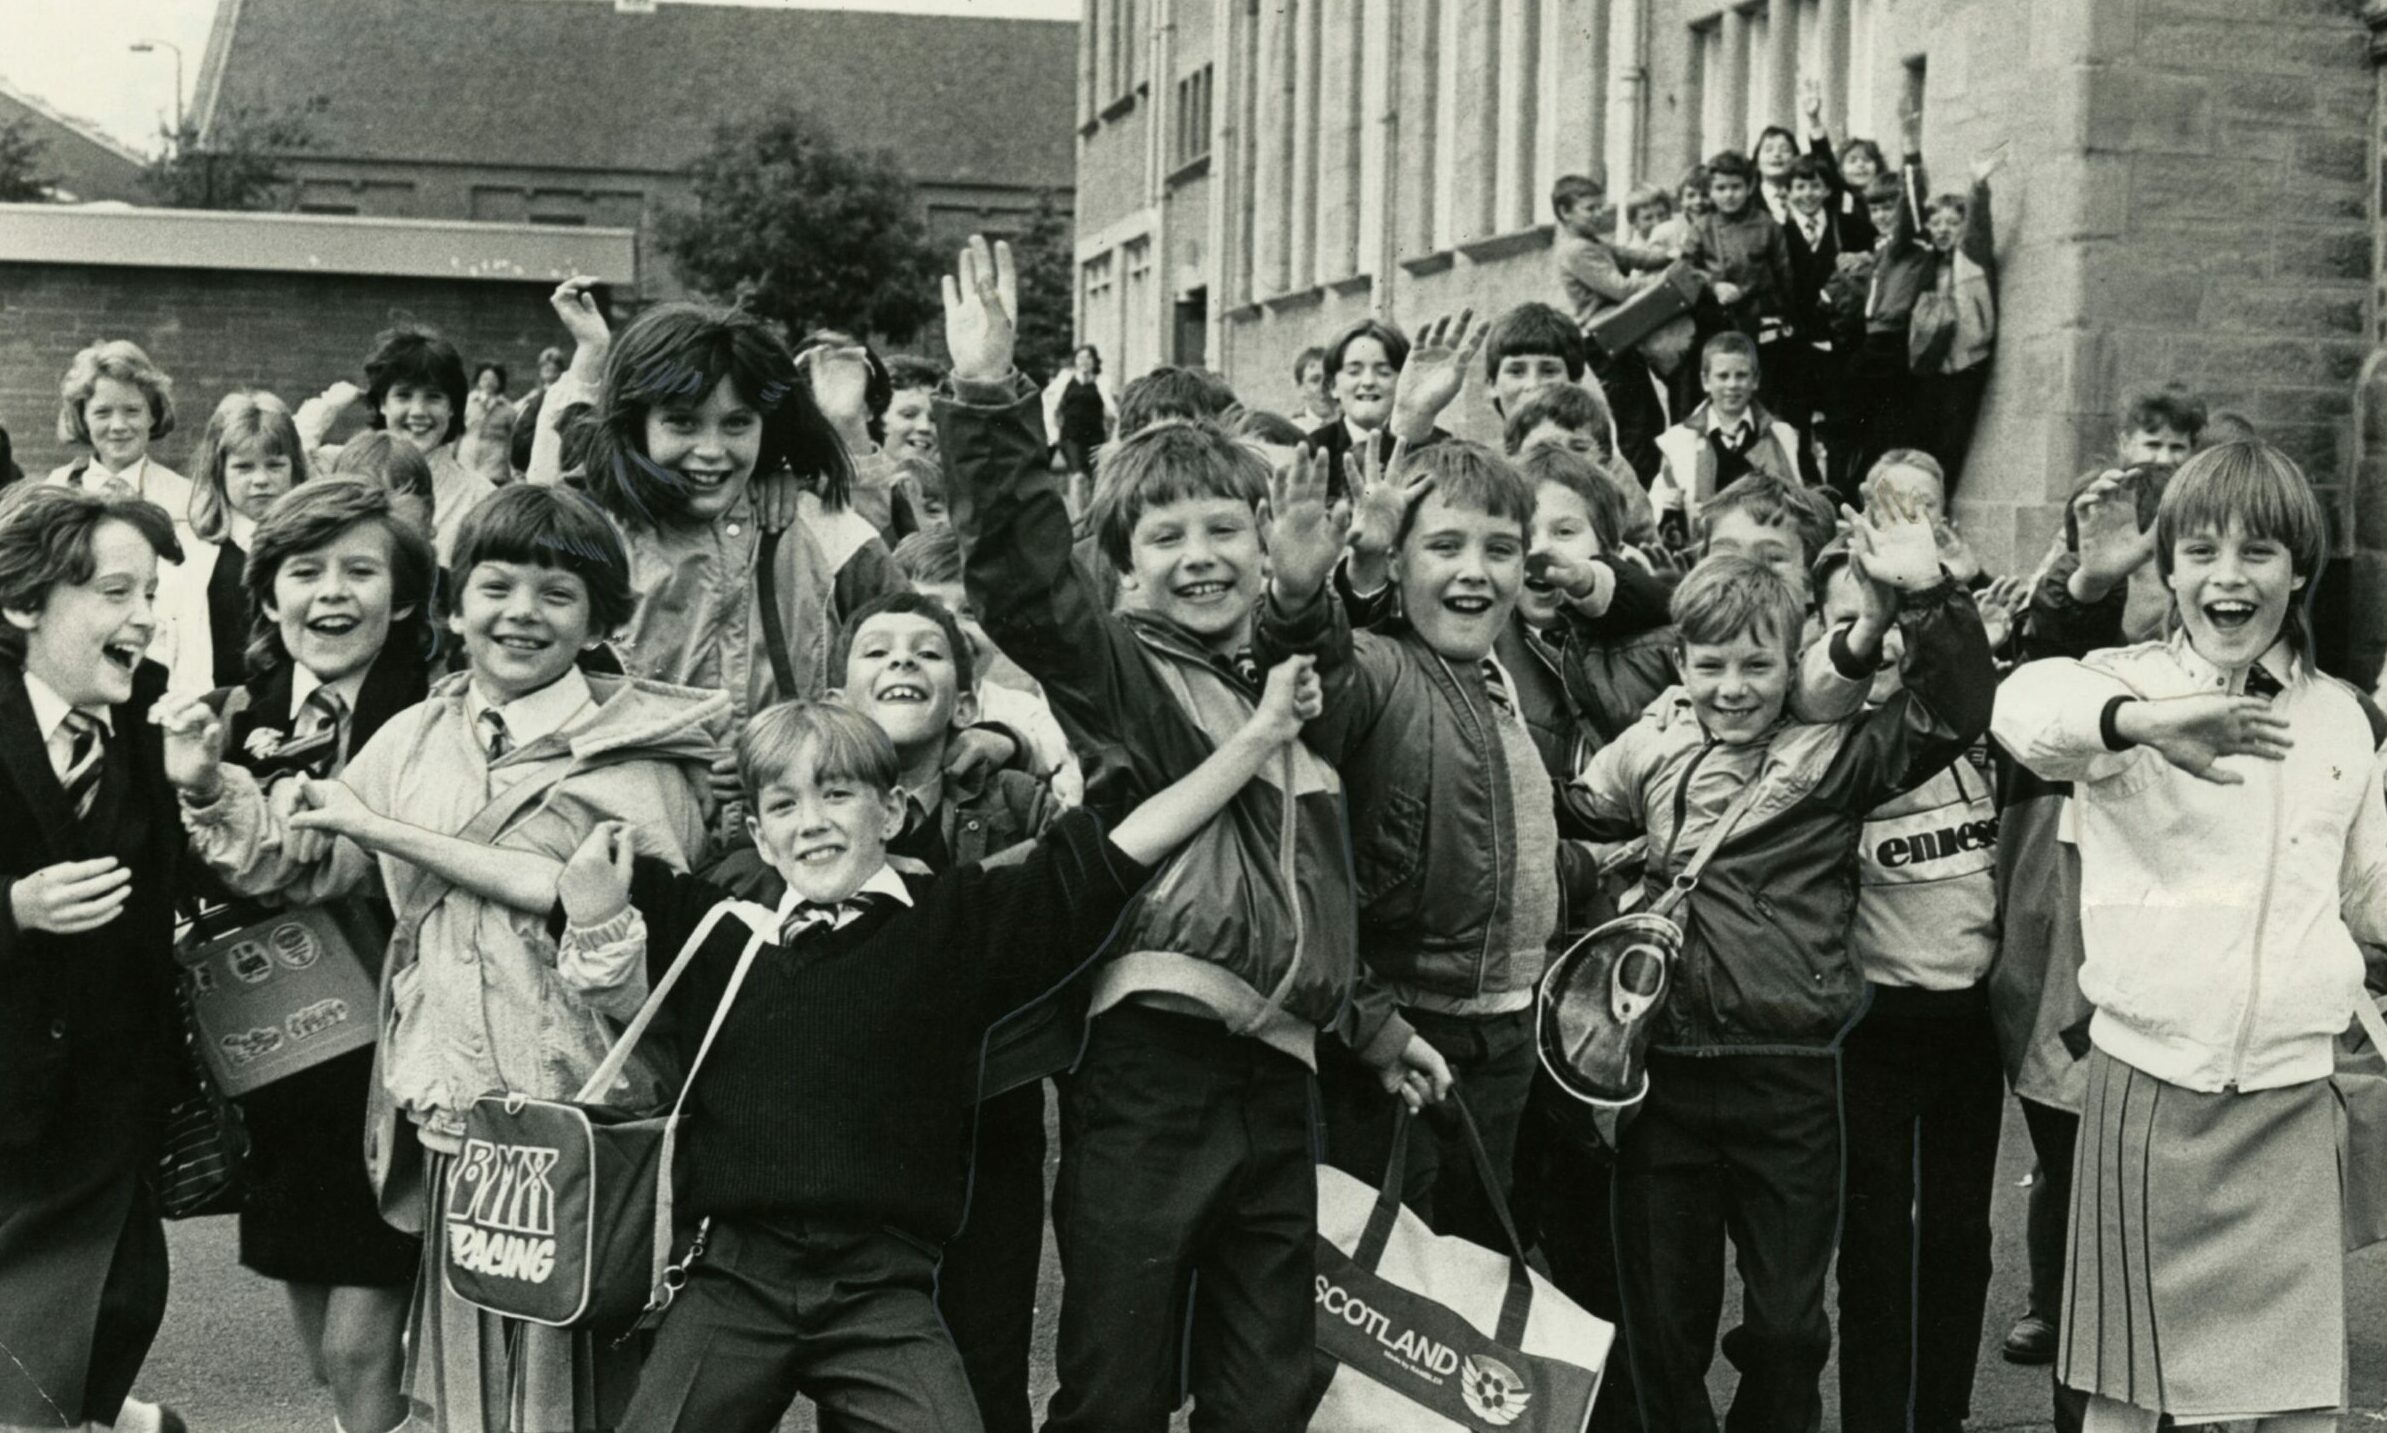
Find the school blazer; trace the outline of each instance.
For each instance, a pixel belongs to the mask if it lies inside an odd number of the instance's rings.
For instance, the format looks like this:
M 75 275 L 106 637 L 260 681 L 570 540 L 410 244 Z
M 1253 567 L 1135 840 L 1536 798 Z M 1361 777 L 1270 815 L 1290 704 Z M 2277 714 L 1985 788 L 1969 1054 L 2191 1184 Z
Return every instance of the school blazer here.
M 1313 453 L 1323 452 L 1328 457 L 1330 498 L 1339 501 L 1345 494 L 1347 484 L 1346 461 L 1354 446 L 1349 427 L 1338 418 L 1308 434 L 1307 441 Z M 1382 428 L 1374 434 L 1379 464 L 1390 460 L 1394 444 L 1388 428 Z M 1443 441 L 1452 436 L 1437 425 L 1424 440 L 1413 447 L 1412 451 Z
M 137 671 L 132 699 L 112 709 L 113 734 L 106 769 L 89 816 L 79 822 L 69 806 L 37 727 L 19 663 L 0 659 L 0 897 L 19 879 L 59 862 L 114 854 L 133 870 L 132 895 L 120 916 L 94 931 L 69 936 L 17 929 L 9 902 L 0 899 L 0 1151 L 36 1143 L 81 1087 L 126 1089 L 154 1079 L 176 1030 L 172 1012 L 173 895 L 183 839 L 174 792 L 164 776 L 161 738 L 147 716 L 168 682 L 165 667 L 146 660 Z

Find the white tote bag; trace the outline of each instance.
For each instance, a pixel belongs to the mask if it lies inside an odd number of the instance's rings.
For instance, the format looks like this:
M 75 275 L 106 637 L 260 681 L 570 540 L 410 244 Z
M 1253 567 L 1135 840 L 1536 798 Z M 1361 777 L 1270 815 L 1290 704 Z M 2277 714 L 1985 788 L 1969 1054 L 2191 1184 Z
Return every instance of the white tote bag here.
M 1505 1253 L 1434 1233 L 1398 1200 L 1412 1118 L 1403 1113 L 1381 1192 L 1334 1168 L 1320 1167 L 1316 1283 L 1317 1364 L 1325 1384 L 1310 1433 L 1362 1433 L 1499 1430 L 1515 1433 L 1583 1433 L 1614 1338 L 1614 1327 L 1582 1310 L 1527 1264 L 1507 1211 L 1499 1211 L 1509 1248 Z M 1457 1105 L 1477 1167 L 1488 1188 L 1499 1188 L 1470 1115 Z

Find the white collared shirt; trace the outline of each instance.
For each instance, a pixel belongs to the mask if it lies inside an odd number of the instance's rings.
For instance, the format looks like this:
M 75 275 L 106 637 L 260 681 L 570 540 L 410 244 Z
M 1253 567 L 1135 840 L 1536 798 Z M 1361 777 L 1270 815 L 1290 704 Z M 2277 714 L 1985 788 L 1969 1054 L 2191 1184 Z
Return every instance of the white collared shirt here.
M 1726 436 L 1744 445 L 1754 428 L 1753 420 L 1750 413 L 1745 411 L 1737 418 L 1728 423 L 1711 407 L 1708 411 L 1706 427 L 1709 433 Z
M 914 904 L 908 888 L 890 864 L 882 862 L 878 870 L 861 884 L 847 901 L 867 893 L 885 896 L 908 908 Z M 779 928 L 784 930 L 788 921 L 801 908 L 810 903 L 791 887 L 783 896 L 777 911 Z M 862 911 L 850 907 L 839 909 L 829 924 L 830 931 L 840 929 L 860 917 Z
M 1351 437 L 1353 451 L 1364 453 L 1371 451 L 1371 447 L 1381 429 L 1368 430 L 1358 427 L 1347 417 L 1342 420 L 1347 433 Z
M 476 681 L 467 685 L 466 714 L 478 739 L 486 740 L 482 715 L 494 709 L 504 723 L 510 745 L 517 750 L 570 725 L 595 699 L 584 674 L 575 665 L 549 686 L 500 705 L 487 701 Z
M 51 760 L 54 771 L 62 781 L 71 764 L 72 736 L 63 730 L 69 711 L 77 710 L 45 681 L 30 671 L 25 671 L 24 681 L 36 724 Z M 102 707 L 95 710 L 84 708 L 85 714 L 95 719 L 102 729 L 113 735 L 111 709 Z

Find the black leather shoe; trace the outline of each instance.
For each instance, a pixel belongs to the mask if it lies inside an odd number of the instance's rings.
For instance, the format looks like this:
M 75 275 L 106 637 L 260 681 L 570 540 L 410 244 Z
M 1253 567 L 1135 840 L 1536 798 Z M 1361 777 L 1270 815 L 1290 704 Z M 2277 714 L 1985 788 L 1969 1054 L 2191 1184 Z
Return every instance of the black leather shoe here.
M 2003 1357 L 2007 1362 L 2019 1365 L 2034 1366 L 2053 1364 L 2057 1350 L 2058 1328 L 2054 1322 L 2034 1314 L 2024 1314 L 2011 1328 L 2003 1343 Z

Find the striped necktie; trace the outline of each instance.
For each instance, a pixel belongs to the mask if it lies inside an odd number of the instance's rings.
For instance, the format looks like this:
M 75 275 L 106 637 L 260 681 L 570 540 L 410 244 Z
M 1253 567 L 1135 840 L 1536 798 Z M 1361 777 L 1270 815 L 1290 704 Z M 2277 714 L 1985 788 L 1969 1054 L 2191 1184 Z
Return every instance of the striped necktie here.
M 487 709 L 481 713 L 480 720 L 486 731 L 486 749 L 488 761 L 495 762 L 513 749 L 513 742 L 502 715 L 494 709 Z
M 96 718 L 79 709 L 71 709 L 61 724 L 71 735 L 67 764 L 59 774 L 62 787 L 78 819 L 86 816 L 96 795 L 103 769 L 106 746 L 104 729 Z
M 832 904 L 799 903 L 783 921 L 779 944 L 791 947 L 803 935 L 816 929 L 831 931 L 839 930 L 869 912 L 873 907 L 890 899 L 876 892 L 860 893 Z
M 1495 657 L 1486 657 L 1480 665 L 1484 686 L 1494 708 L 1503 719 L 1514 720 L 1518 717 L 1517 704 L 1505 670 Z
M 311 777 L 328 775 L 337 763 L 346 733 L 349 708 L 344 698 L 328 687 L 318 687 L 304 700 L 294 724 L 293 739 L 274 753 L 276 765 L 292 770 L 304 769 Z

